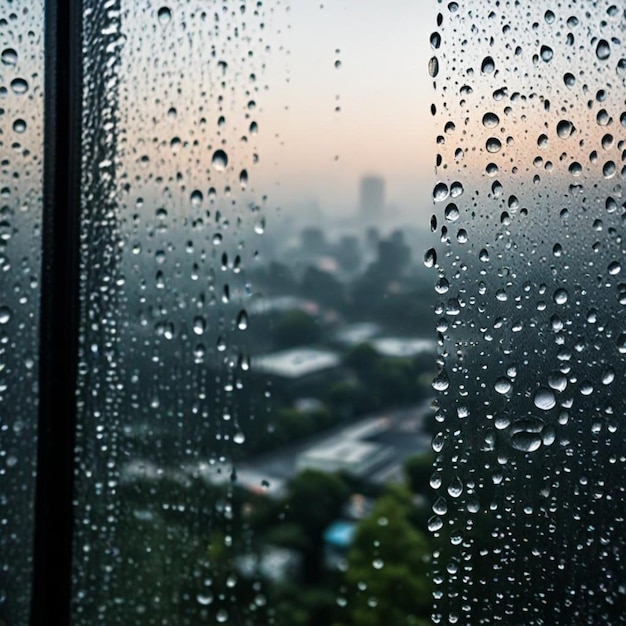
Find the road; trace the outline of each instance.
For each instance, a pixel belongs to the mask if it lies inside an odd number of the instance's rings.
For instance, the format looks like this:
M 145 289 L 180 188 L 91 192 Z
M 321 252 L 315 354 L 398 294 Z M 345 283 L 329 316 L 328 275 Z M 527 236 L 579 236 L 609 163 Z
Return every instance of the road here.
M 239 465 L 238 472 L 241 476 L 256 477 L 275 485 L 282 485 L 296 474 L 296 463 L 298 456 L 308 449 L 322 447 L 326 444 L 334 443 L 339 439 L 379 443 L 391 448 L 393 452 L 390 458 L 373 467 L 364 478 L 374 483 L 381 484 L 401 478 L 403 462 L 414 454 L 430 450 L 431 435 L 424 433 L 424 423 L 426 418 L 432 411 L 429 400 L 412 407 L 386 411 L 367 417 L 347 425 L 340 426 L 295 443 L 286 445 L 274 451 L 262 454 L 247 460 Z

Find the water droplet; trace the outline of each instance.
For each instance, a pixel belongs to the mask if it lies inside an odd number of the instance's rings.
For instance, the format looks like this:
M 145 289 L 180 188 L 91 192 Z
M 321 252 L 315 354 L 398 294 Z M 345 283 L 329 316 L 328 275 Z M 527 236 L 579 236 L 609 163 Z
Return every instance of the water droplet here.
M 614 261 L 609 264 L 607 269 L 609 274 L 612 275 L 616 275 L 620 273 L 621 269 L 621 265 L 618 261 Z
M 463 490 L 463 483 L 457 475 L 449 485 L 447 490 L 449 495 L 454 498 L 458 498 L 462 494 Z
M 603 136 L 601 141 L 602 147 L 603 149 L 607 150 L 611 148 L 613 144 L 614 140 L 613 136 L 609 133 L 608 133 Z
M 459 211 L 457 205 L 452 203 L 447 205 L 445 211 L 445 216 L 446 220 L 453 222 L 459 219 Z
M 557 133 L 560 138 L 565 139 L 569 137 L 574 131 L 574 127 L 570 121 L 566 120 L 560 120 L 557 125 Z
M 248 316 L 246 310 L 244 309 L 239 312 L 237 317 L 236 324 L 238 329 L 241 330 L 246 330 L 248 327 Z
M 440 182 L 435 185 L 433 192 L 433 197 L 436 202 L 440 202 L 444 200 L 448 197 L 449 193 L 449 188 L 444 182 Z
M 596 117 L 597 121 L 599 125 L 604 126 L 608 125 L 611 121 L 610 115 L 608 113 L 606 109 L 600 109 L 597 114 Z
M 443 526 L 443 521 L 441 517 L 437 515 L 431 517 L 428 521 L 428 530 L 431 532 L 436 532 L 440 530 Z
M 599 60 L 607 60 L 610 56 L 610 47 L 607 41 L 602 38 L 598 43 L 596 49 L 596 55 Z
M 494 386 L 495 390 L 500 394 L 504 395 L 508 393 L 512 390 L 512 386 L 511 382 L 509 378 L 504 376 L 497 379 Z
M 197 335 L 201 335 L 205 332 L 206 326 L 206 320 L 201 316 L 195 316 L 193 323 L 193 332 Z
M 609 367 L 607 369 L 603 371 L 602 376 L 602 382 L 604 385 L 608 385 L 612 383 L 614 381 L 615 377 L 615 371 L 613 368 Z
M 245 442 L 245 438 L 244 434 L 240 431 L 238 431 L 233 437 L 233 441 L 237 444 L 242 444 Z
M 228 158 L 226 152 L 223 150 L 219 149 L 214 152 L 212 159 L 212 164 L 214 168 L 218 171 L 224 171 L 228 163 Z
M 10 84 L 12 89 L 15 94 L 21 95 L 27 92 L 29 87 L 27 81 L 21 78 L 14 78 Z
M 26 122 L 22 119 L 18 119 L 14 121 L 13 125 L 13 129 L 16 133 L 20 134 L 25 132 L 27 128 L 27 126 Z
M 213 598 L 212 594 L 198 594 L 196 597 L 198 603 L 202 605 L 203 606 L 207 606 L 211 604 L 213 600 Z
M 492 153 L 496 153 L 500 151 L 501 147 L 501 141 L 496 138 L 491 137 L 487 140 L 486 144 L 486 148 L 488 152 Z
M 449 385 L 449 379 L 445 371 L 446 370 L 442 370 L 435 378 L 432 383 L 432 387 L 437 391 L 442 392 L 448 389 Z
M 433 512 L 437 515 L 445 515 L 447 512 L 447 503 L 444 497 L 439 497 L 434 503 L 432 507 Z
M 555 291 L 553 296 L 554 300 L 555 303 L 561 305 L 566 303 L 568 299 L 568 291 L 562 288 L 560 288 Z
M 538 433 L 524 432 L 519 432 L 512 435 L 511 442 L 512 447 L 523 452 L 533 452 L 539 449 L 542 444 L 542 438 Z
M 0 306 L 0 324 L 7 324 L 11 318 L 12 314 L 12 312 L 10 308 L 6 306 L 2 306 L 1 308 Z
M 572 73 L 566 72 L 563 77 L 564 83 L 568 88 L 572 88 L 575 84 L 576 80 L 575 76 Z
M 552 59 L 554 54 L 552 48 L 546 45 L 542 45 L 540 51 L 540 55 L 543 61 L 546 62 L 550 62 Z
M 202 203 L 203 199 L 203 195 L 201 191 L 199 190 L 194 190 L 191 194 L 190 198 L 192 206 L 197 207 L 199 207 Z
M 500 122 L 499 118 L 494 112 L 488 112 L 483 115 L 482 121 L 483 125 L 487 128 L 495 128 Z
M 582 172 L 582 168 L 581 164 L 575 161 L 568 168 L 570 173 L 574 176 L 580 176 Z
M 7 48 L 2 51 L 0 56 L 0 60 L 4 65 L 11 66 L 16 66 L 18 57 L 16 50 L 12 48 Z
M 437 261 L 437 256 L 435 248 L 429 248 L 424 255 L 424 265 L 429 268 L 434 266 Z
M 612 161 L 607 161 L 603 166 L 603 176 L 607 179 L 611 178 L 615 175 L 616 171 L 616 166 L 614 162 Z
M 434 56 L 429 60 L 428 69 L 429 73 L 432 78 L 436 77 L 439 71 L 439 65 L 438 60 L 436 56 Z
M 552 409 L 556 404 L 556 399 L 553 391 L 549 389 L 544 387 L 540 387 L 535 393 L 533 399 L 534 404 L 538 408 L 545 411 Z
M 159 22 L 163 25 L 168 24 L 171 19 L 171 11 L 169 7 L 165 6 L 159 8 L 157 14 Z
M 254 229 L 255 233 L 260 235 L 264 233 L 265 229 L 265 220 L 266 219 L 262 218 L 255 222 Z
M 486 74 L 493 73 L 495 70 L 495 64 L 493 58 L 490 56 L 488 56 L 483 59 L 481 66 L 481 73 Z
M 456 198 L 462 195 L 464 191 L 464 188 L 461 182 L 457 181 L 456 181 L 451 184 L 450 189 L 450 193 L 451 197 Z
M 548 385 L 553 389 L 557 391 L 562 392 L 566 389 L 567 385 L 567 377 L 559 372 L 554 372 L 548 376 Z

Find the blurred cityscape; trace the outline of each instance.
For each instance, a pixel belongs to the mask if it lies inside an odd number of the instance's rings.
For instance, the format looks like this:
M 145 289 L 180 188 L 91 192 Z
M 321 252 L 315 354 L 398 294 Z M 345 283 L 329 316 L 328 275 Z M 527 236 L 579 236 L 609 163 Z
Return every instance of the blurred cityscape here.
M 430 443 L 435 426 L 431 384 L 435 374 L 436 346 L 433 318 L 433 281 L 422 261 L 428 235 L 386 204 L 385 180 L 369 174 L 361 179 L 354 215 L 334 218 L 329 208 L 313 207 L 277 218 L 263 234 L 261 252 L 243 280 L 210 288 L 221 295 L 219 320 L 193 314 L 186 330 L 180 310 L 175 324 L 165 313 L 188 288 L 172 289 L 159 298 L 138 296 L 129 288 L 129 310 L 141 312 L 146 302 L 153 302 L 152 321 L 129 326 L 121 345 L 137 391 L 129 396 L 134 417 L 123 424 L 125 460 L 120 470 L 121 536 L 127 556 L 115 578 L 124 615 L 132 604 L 139 623 L 213 623 L 306 625 L 429 624 L 431 589 L 427 573 L 431 550 L 426 524 L 432 506 L 429 483 L 433 459 Z M 191 345 L 177 357 L 182 372 L 188 352 L 203 372 L 202 396 L 190 415 L 178 413 L 173 398 L 186 392 L 188 381 L 177 371 L 167 371 L 171 394 L 159 368 L 188 339 Z M 192 338 L 217 325 L 225 329 L 215 348 L 193 343 Z M 164 393 L 155 398 L 150 381 L 159 375 Z M 168 262 L 160 262 L 161 282 L 176 284 L 167 277 Z M 241 330 L 236 349 L 225 338 Z M 214 407 L 202 416 L 201 401 Z M 143 270 L 130 264 L 126 276 Z M 155 349 L 146 359 L 145 346 Z M 200 306 L 190 301 L 182 309 Z

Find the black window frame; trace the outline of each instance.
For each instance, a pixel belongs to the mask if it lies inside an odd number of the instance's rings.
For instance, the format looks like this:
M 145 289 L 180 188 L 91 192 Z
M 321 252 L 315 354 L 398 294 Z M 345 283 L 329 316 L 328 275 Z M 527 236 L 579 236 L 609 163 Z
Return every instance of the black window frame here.
M 81 0 L 46 0 L 44 4 L 44 148 L 41 287 L 39 349 L 39 381 L 34 539 L 30 621 L 33 626 L 51 624 L 62 626 L 71 622 L 71 597 L 73 514 L 77 366 L 78 360 L 80 188 L 82 75 L 82 30 L 83 8 Z

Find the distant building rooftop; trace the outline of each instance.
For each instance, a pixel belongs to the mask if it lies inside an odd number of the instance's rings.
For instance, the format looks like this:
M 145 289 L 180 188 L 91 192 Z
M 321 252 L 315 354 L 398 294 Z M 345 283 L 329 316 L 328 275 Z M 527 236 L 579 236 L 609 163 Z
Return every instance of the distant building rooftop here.
M 341 361 L 339 355 L 331 351 L 308 348 L 296 348 L 262 356 L 254 357 L 252 361 L 253 370 L 260 372 L 294 380 L 306 376 L 324 371 L 339 366 Z
M 436 341 L 427 339 L 419 338 L 386 337 L 377 339 L 371 341 L 372 346 L 381 355 L 389 357 L 411 357 L 420 354 L 434 354 L 436 351 Z
M 347 325 L 335 334 L 335 338 L 338 343 L 348 346 L 353 346 L 368 341 L 377 334 L 380 330 L 379 324 L 372 322 L 364 322 Z
M 311 469 L 329 472 L 345 471 L 359 477 L 363 476 L 377 464 L 389 458 L 392 453 L 392 449 L 379 443 L 340 439 L 334 442 L 307 449 L 299 455 L 296 464 L 298 470 Z
M 248 308 L 250 314 L 257 314 L 280 313 L 295 310 L 300 310 L 316 316 L 319 312 L 319 307 L 315 302 L 294 296 L 286 295 L 278 296 L 260 298 L 254 301 Z

